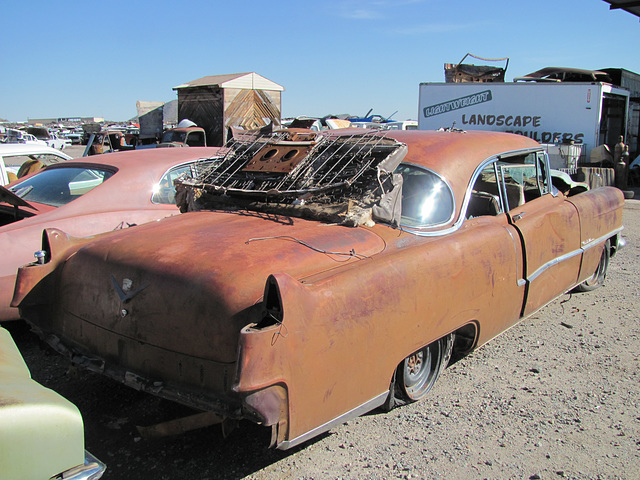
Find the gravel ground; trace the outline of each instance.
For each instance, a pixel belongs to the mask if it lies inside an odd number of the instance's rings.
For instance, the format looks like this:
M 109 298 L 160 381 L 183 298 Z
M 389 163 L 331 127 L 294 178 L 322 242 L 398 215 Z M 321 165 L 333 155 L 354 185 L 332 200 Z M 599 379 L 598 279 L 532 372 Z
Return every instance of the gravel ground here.
M 109 466 L 103 479 L 262 479 L 419 479 L 640 479 L 640 327 L 638 316 L 640 301 L 640 200 L 627 200 L 624 215 L 626 246 L 611 262 L 605 287 L 591 293 L 566 294 L 477 351 L 447 369 L 425 401 L 395 409 L 389 413 L 374 411 L 288 452 L 267 449 L 269 430 L 242 421 L 225 439 L 219 425 L 173 437 L 153 440 L 142 439 L 136 428 L 189 414 L 187 409 L 86 372 L 70 371 L 64 359 L 42 348 L 23 322 L 4 324 L 14 336 L 36 380 L 64 395 L 78 406 L 85 420 L 86 448 Z
M 85 145 L 72 145 L 67 147 L 62 151 L 73 158 L 77 158 L 82 157 L 83 154 L 86 147 Z

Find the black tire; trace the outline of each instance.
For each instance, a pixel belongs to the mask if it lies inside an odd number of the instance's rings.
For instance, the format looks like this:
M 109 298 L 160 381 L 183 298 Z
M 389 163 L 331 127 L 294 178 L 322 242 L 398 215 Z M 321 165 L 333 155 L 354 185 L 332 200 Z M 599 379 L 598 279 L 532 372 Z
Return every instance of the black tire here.
M 450 334 L 424 347 L 405 358 L 398 367 L 391 382 L 388 398 L 382 408 L 387 411 L 398 405 L 419 401 L 427 395 L 450 360 L 453 347 L 453 334 Z
M 592 291 L 602 286 L 605 280 L 610 258 L 610 240 L 607 240 L 604 245 L 603 251 L 597 267 L 593 275 L 575 288 L 581 292 L 587 292 Z

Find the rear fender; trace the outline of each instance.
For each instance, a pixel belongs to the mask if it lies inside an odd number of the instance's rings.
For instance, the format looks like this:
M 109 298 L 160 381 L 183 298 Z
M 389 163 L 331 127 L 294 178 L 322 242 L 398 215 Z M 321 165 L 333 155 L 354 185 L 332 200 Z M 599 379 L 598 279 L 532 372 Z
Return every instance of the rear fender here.
M 611 243 L 613 249 L 617 250 L 618 246 L 624 243 L 618 238 L 622 228 L 622 219 L 624 203 L 624 195 L 619 189 L 612 187 L 603 187 L 567 198 L 568 202 L 572 203 L 578 211 L 580 220 L 580 244 L 583 254 L 578 283 L 583 281 L 593 274 L 600 260 L 602 253 L 603 246 L 607 239 L 615 239 Z
M 271 445 L 280 445 L 291 437 L 289 420 L 292 411 L 300 409 L 304 400 L 300 402 L 295 382 L 296 372 L 301 369 L 301 364 L 294 360 L 300 356 L 296 352 L 300 341 L 304 342 L 304 330 L 305 308 L 313 308 L 313 296 L 309 294 L 309 289 L 288 274 L 269 275 L 266 283 L 261 318 L 259 322 L 250 324 L 243 328 L 240 335 L 236 379 L 233 389 L 242 396 L 244 409 L 256 416 L 259 422 L 273 427 L 274 437 Z M 293 404 L 289 392 L 289 386 L 293 382 Z M 286 322 L 284 307 L 286 303 Z
M 50 303 L 55 289 L 55 272 L 58 266 L 62 264 L 81 247 L 96 237 L 88 237 L 80 238 L 71 236 L 57 229 L 50 228 L 43 230 L 42 247 L 43 264 L 36 262 L 19 267 L 11 306 L 20 308 L 36 306 Z

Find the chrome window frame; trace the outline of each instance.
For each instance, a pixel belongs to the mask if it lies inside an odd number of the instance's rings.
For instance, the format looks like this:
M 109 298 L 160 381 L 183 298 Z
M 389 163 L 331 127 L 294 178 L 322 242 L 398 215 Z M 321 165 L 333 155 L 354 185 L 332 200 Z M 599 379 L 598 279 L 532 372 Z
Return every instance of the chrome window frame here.
M 185 166 L 189 166 L 192 174 L 197 176 L 198 172 L 198 164 L 203 163 L 210 162 L 214 162 L 221 157 L 216 156 L 211 157 L 204 157 L 190 160 L 174 165 L 170 167 L 162 173 L 157 181 L 152 184 L 150 202 L 155 205 L 170 205 L 172 204 L 154 202 L 153 198 L 155 194 L 153 189 L 160 184 L 165 175 L 166 175 L 173 170 Z
M 454 224 L 447 228 L 436 230 L 438 226 L 429 227 L 422 230 L 400 226 L 398 228 L 403 231 L 420 236 L 443 236 L 457 231 L 466 220 L 465 217 L 474 184 L 481 172 L 486 166 L 502 157 L 507 158 L 511 156 L 524 155 L 535 152 L 545 152 L 542 146 L 509 151 L 490 156 L 478 164 L 472 175 L 465 191 L 459 215 Z M 550 170 L 548 156 L 545 154 L 544 166 L 550 177 Z M 503 200 L 505 196 L 504 192 L 501 190 L 500 204 L 504 214 L 505 212 Z M 407 164 L 431 171 L 430 169 L 408 162 L 403 162 L 403 164 Z M 436 172 L 432 172 L 442 178 L 450 189 L 450 184 L 440 175 Z M 457 199 L 454 196 L 454 206 L 453 210 L 455 215 Z M 494 169 L 497 175 L 497 169 L 495 164 Z
M 155 205 L 172 205 L 166 203 L 153 201 L 156 194 L 155 190 L 160 184 L 164 177 L 168 174 L 173 170 L 180 168 L 184 166 L 190 166 L 199 160 L 191 160 L 178 164 L 174 165 L 170 167 L 162 173 L 157 181 L 153 183 L 151 189 L 150 202 Z

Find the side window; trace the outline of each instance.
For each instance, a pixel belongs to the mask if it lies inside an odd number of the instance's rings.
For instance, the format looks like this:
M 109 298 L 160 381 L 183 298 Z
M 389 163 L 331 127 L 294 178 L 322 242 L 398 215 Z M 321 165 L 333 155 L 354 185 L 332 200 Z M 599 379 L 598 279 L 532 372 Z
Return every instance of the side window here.
M 494 216 L 521 206 L 530 201 L 551 192 L 548 169 L 544 152 L 533 152 L 533 153 L 502 157 L 498 160 L 484 167 L 476 179 L 472 188 L 465 217 L 467 219 L 488 215 Z
M 21 155 L 5 156 L 4 161 L 6 166 L 17 167 L 18 168 L 26 162 L 32 160 L 40 161 L 42 164 L 47 165 L 60 162 L 66 159 L 63 157 L 51 154 L 38 154 L 36 155 Z
M 545 167 L 544 157 L 538 154 L 540 152 L 536 152 L 523 156 L 510 157 L 506 159 L 502 159 L 498 164 L 501 175 L 506 196 L 507 209 L 511 210 L 520 206 L 549 192 L 549 184 Z
M 499 186 L 496 175 L 495 164 L 491 163 L 483 169 L 477 178 L 473 186 L 466 214 L 467 219 L 483 216 L 495 216 L 502 212 L 502 208 L 500 202 Z
M 191 164 L 181 165 L 173 168 L 164 174 L 160 181 L 153 187 L 152 203 L 161 204 L 175 204 L 175 191 L 174 180 L 185 174 L 190 176 L 191 172 Z

